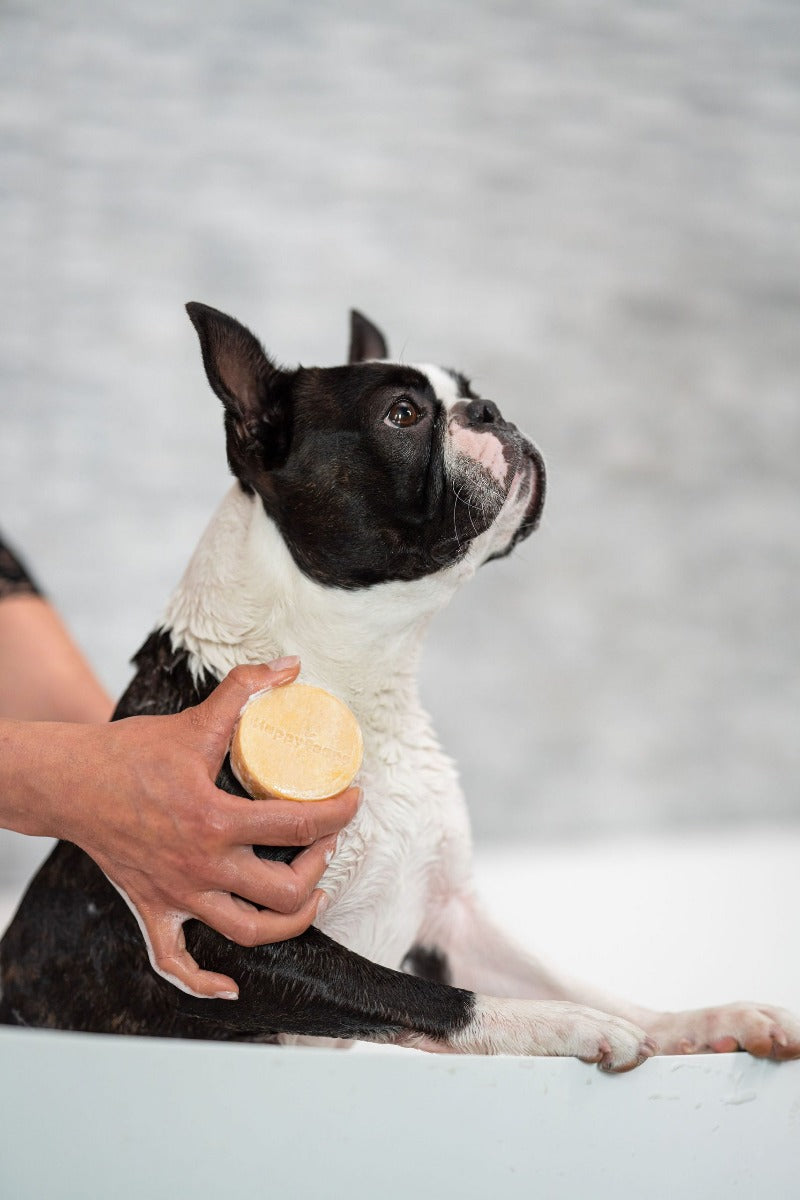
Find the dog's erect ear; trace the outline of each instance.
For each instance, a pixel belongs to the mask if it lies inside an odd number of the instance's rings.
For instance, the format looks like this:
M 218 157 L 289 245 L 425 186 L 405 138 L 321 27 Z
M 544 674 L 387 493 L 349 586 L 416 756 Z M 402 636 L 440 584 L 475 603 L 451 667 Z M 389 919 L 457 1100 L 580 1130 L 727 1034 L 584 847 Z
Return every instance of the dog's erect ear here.
M 210 385 L 225 406 L 244 418 L 260 409 L 264 391 L 276 369 L 253 334 L 236 320 L 214 308 L 195 302 L 188 302 L 185 307 L 199 337 L 204 365 Z
M 271 361 L 254 335 L 232 317 L 201 303 L 189 302 L 185 307 L 199 337 L 204 365 L 209 383 L 225 407 L 229 459 L 234 473 L 242 475 L 243 460 L 257 452 L 264 466 L 271 466 L 285 458 L 290 432 L 290 419 L 287 402 L 291 373 L 284 372 Z
M 357 310 L 351 310 L 351 335 L 349 355 L 349 363 L 354 364 L 377 359 L 387 359 L 389 355 L 388 345 L 381 331 Z

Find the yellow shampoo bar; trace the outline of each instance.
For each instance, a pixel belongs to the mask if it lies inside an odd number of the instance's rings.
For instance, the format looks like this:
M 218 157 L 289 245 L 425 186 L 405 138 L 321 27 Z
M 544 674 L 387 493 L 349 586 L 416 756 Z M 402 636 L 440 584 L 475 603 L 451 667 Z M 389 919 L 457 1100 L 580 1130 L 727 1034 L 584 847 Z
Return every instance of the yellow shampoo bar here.
M 240 715 L 233 737 L 230 754 L 232 768 L 238 780 L 254 799 L 280 798 L 304 801 L 316 801 L 334 796 L 349 786 L 359 769 L 363 754 L 363 740 L 359 725 L 351 710 L 338 698 L 321 688 L 302 683 L 294 682 L 254 696 L 247 702 Z

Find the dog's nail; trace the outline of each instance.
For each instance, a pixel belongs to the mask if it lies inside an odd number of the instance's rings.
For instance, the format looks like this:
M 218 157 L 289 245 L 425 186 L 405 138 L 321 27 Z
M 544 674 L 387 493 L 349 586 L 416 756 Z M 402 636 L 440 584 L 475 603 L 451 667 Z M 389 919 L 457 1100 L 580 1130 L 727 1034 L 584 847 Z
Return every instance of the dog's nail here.
M 298 656 L 286 656 L 270 661 L 267 665 L 270 669 L 276 672 L 293 668 L 299 664 L 300 660 Z

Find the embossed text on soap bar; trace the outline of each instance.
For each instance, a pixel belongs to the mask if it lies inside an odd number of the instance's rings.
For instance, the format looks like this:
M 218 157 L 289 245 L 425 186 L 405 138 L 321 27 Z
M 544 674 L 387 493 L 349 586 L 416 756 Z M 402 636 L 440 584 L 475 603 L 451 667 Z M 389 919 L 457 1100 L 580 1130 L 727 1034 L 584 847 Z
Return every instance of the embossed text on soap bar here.
M 263 733 L 275 739 L 300 748 L 305 749 L 317 755 L 323 755 L 337 762 L 341 765 L 345 765 L 348 761 L 347 755 L 334 747 L 323 744 L 308 735 L 290 732 L 275 725 L 263 717 L 258 716 L 253 718 L 253 724 Z

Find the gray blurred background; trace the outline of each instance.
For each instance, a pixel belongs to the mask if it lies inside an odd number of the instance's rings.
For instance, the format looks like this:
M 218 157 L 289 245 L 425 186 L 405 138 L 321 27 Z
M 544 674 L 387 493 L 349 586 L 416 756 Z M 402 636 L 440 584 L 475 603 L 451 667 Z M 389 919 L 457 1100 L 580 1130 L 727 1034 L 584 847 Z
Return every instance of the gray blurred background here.
M 800 591 L 800 6 L 793 0 L 692 3 L 351 2 L 73 3 L 5 3 L 0 10 L 0 527 L 23 550 L 109 688 L 119 693 L 129 677 L 128 659 L 154 623 L 227 483 L 219 406 L 206 384 L 183 302 L 195 298 L 229 311 L 254 328 L 282 362 L 327 365 L 344 360 L 351 304 L 384 327 L 396 354 L 460 367 L 542 446 L 551 485 L 542 528 L 512 559 L 487 567 L 432 630 L 423 694 L 462 773 L 482 842 L 799 820 Z M 0 843 L 0 867 L 9 881 L 25 873 L 29 851 L 10 836 Z

